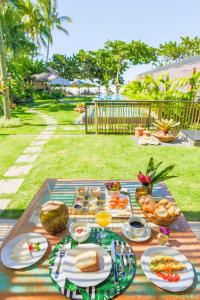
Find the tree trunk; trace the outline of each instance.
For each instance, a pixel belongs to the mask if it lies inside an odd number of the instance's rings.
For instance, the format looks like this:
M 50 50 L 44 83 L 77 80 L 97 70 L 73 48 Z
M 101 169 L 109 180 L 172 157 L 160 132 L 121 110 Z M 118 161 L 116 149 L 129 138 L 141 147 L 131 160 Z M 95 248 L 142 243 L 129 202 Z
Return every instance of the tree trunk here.
M 1 23 L 1 19 L 0 21 L 0 75 L 1 79 L 6 87 L 7 87 L 7 78 L 6 61 L 5 52 L 3 42 L 3 35 Z M 6 119 L 10 119 L 11 117 L 10 104 L 9 93 L 8 89 L 5 89 L 3 95 L 3 106 L 4 116 Z
M 48 39 L 47 49 L 46 58 L 46 64 L 48 61 L 49 57 L 50 43 Z

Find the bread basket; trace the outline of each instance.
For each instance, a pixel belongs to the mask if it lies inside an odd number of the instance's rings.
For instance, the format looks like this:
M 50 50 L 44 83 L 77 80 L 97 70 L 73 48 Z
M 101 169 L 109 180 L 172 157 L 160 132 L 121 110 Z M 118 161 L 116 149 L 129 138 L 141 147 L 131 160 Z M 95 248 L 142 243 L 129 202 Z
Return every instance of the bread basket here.
M 140 205 L 142 212 L 149 221 L 155 224 L 162 226 L 167 226 L 173 223 L 178 219 L 181 214 L 180 212 L 178 215 L 172 217 L 160 218 L 156 216 L 143 211 L 142 207 Z
M 138 202 L 142 211 L 142 212 L 146 217 L 149 221 L 158 225 L 167 226 L 175 222 L 179 217 L 181 213 L 180 210 L 175 215 L 175 212 L 173 216 L 168 215 L 170 214 L 168 213 L 169 214 L 165 217 L 160 217 L 158 214 L 147 212 L 147 207 L 144 211 L 144 207 L 141 205 L 141 201 L 139 199 Z M 168 200 L 163 198 L 163 200 L 158 202 L 156 205 L 160 206 L 159 205 L 159 202 L 161 206 L 162 205 L 164 205 L 160 203 L 163 201 L 170 203 Z M 147 196 L 142 196 L 146 198 L 148 197 L 150 202 L 154 201 L 152 197 L 149 195 L 145 195 Z M 149 200 L 144 200 L 147 201 Z M 144 205 L 145 207 L 145 204 Z

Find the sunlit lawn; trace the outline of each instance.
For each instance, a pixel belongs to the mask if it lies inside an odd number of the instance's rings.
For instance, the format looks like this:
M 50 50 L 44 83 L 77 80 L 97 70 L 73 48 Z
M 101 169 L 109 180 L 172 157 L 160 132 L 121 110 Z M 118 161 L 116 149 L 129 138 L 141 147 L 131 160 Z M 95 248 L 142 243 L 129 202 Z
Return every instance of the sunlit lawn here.
M 43 182 L 47 178 L 54 178 L 111 179 L 129 179 L 136 180 L 136 175 L 138 171 L 144 169 L 150 156 L 154 156 L 158 160 L 163 160 L 165 166 L 169 164 L 177 164 L 174 172 L 178 177 L 167 182 L 170 190 L 175 197 L 178 204 L 189 220 L 200 220 L 200 191 L 199 187 L 200 153 L 200 148 L 172 147 L 152 147 L 154 146 L 142 147 L 137 145 L 131 136 L 103 135 L 85 135 L 83 130 L 81 135 L 69 135 L 72 133 L 63 131 L 65 135 L 56 134 L 45 146 L 39 157 L 34 164 L 33 168 L 16 195 L 11 196 L 12 200 L 8 210 L 3 213 L 4 217 L 18 217 L 26 207 Z M 74 106 L 65 104 L 51 104 L 48 106 L 41 108 L 42 111 L 52 115 L 57 119 L 60 126 L 73 126 L 73 122 L 79 115 L 73 111 Z M 9 161 L 9 157 L 14 141 L 10 140 L 9 152 L 5 158 Z M 20 143 L 15 144 L 15 148 L 24 148 Z M 1 175 L 5 167 L 0 169 Z

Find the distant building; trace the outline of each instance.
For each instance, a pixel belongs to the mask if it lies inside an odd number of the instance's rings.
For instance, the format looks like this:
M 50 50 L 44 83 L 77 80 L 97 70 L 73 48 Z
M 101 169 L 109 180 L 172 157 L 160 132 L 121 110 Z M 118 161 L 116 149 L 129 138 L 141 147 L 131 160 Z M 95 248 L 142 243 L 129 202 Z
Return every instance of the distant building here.
M 43 90 L 48 88 L 48 83 L 55 79 L 59 77 L 58 73 L 51 68 L 49 67 L 46 69 L 48 69 L 47 72 L 43 72 L 39 74 L 34 74 L 32 78 L 33 78 L 33 87 L 34 89 L 38 89 Z
M 171 80 L 172 79 L 181 78 L 186 77 L 186 78 L 199 71 L 200 71 L 200 56 L 195 56 L 190 58 L 182 60 L 179 62 L 173 63 L 160 67 L 157 68 L 147 72 L 142 73 L 137 76 L 137 79 L 141 79 L 144 78 L 145 75 L 151 75 L 155 78 L 159 77 L 160 75 L 164 73 L 168 73 Z

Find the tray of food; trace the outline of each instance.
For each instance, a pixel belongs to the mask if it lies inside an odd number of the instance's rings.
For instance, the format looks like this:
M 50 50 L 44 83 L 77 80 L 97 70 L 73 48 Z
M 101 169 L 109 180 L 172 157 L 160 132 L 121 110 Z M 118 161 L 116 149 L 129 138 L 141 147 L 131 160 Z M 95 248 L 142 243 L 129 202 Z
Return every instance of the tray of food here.
M 74 216 L 78 216 L 87 215 L 93 218 L 99 208 L 100 209 L 104 208 L 110 211 L 113 217 L 128 217 L 132 215 L 132 208 L 129 193 L 127 189 L 121 187 L 120 182 L 106 182 L 104 188 L 97 187 L 91 186 L 81 186 L 77 187 L 75 192 L 74 199 L 71 212 Z

